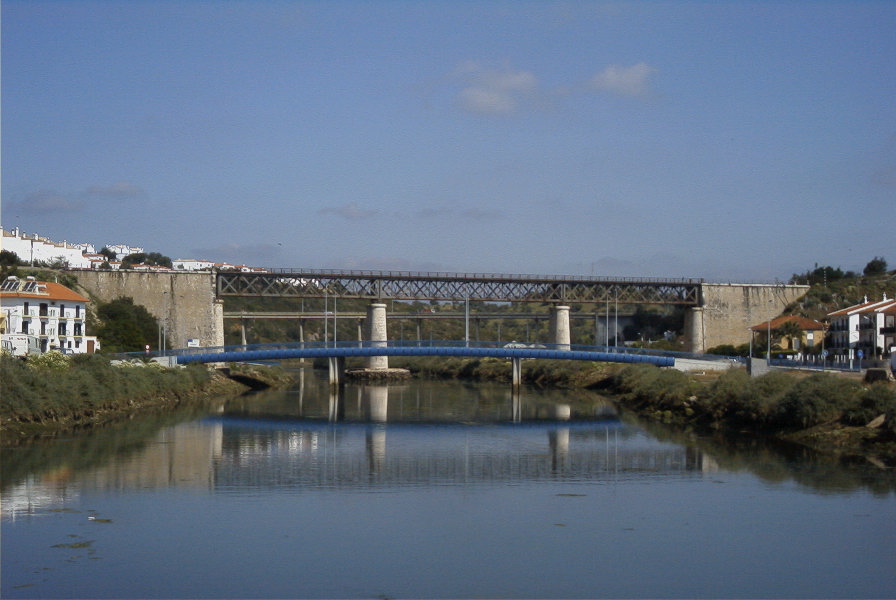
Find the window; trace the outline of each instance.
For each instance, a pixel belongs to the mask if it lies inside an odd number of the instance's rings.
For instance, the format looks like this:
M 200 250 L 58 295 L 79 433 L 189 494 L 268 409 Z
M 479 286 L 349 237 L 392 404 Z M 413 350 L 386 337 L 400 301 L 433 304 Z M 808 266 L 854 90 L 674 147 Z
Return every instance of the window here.
M 26 320 L 22 320 L 22 326 L 21 333 L 28 334 L 29 332 L 30 325 L 30 321 Z
M 59 335 L 62 336 L 66 336 L 67 334 L 67 323 L 63 322 L 59 322 Z
M 81 329 L 82 331 L 82 326 L 80 323 L 76 323 L 75 325 L 74 323 L 74 335 L 77 336 L 81 336 L 82 334 Z

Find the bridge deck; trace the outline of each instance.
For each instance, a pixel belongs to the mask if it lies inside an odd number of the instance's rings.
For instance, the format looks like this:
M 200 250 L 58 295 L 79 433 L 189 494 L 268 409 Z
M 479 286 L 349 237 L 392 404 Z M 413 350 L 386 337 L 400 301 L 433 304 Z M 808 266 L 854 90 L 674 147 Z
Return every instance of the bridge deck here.
M 245 362 L 288 359 L 293 358 L 323 358 L 389 356 L 450 356 L 511 359 L 551 359 L 630 363 L 643 363 L 670 367 L 675 365 L 674 357 L 620 352 L 525 346 L 521 344 L 511 347 L 494 347 L 458 345 L 414 345 L 377 342 L 346 342 L 333 345 L 313 344 L 278 345 L 274 347 L 246 349 L 241 346 L 210 349 L 184 349 L 176 357 L 178 364 L 221 362 Z

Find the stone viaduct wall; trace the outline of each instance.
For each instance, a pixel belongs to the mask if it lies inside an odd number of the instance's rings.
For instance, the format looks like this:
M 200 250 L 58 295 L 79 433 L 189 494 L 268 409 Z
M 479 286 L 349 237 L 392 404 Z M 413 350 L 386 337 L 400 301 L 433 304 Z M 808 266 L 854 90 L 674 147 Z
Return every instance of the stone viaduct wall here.
M 172 348 L 187 347 L 189 338 L 197 340 L 202 347 L 224 345 L 223 303 L 215 298 L 215 275 L 209 272 L 160 272 L 85 270 L 72 270 L 84 294 L 93 300 L 108 302 L 121 297 L 132 297 L 135 303 L 142 305 L 166 327 L 167 347 Z M 154 350 L 158 340 L 148 340 Z
M 804 295 L 810 286 L 796 285 L 749 284 L 711 284 L 703 283 L 702 288 L 702 306 L 693 309 L 686 315 L 685 328 L 686 348 L 692 352 L 703 352 L 707 349 L 723 344 L 737 345 L 749 342 L 751 335 L 749 328 L 780 315 L 786 307 Z

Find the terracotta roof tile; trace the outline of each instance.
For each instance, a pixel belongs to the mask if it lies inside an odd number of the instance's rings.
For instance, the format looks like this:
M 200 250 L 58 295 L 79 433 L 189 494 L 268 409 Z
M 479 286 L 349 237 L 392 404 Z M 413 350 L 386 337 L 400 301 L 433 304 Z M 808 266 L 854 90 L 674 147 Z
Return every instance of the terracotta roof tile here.
M 46 293 L 36 292 L 23 292 L 19 291 L 13 292 L 0 291 L 0 295 L 7 298 L 30 298 L 46 300 L 59 300 L 89 303 L 89 299 L 60 284 L 53 282 L 39 282 L 38 283 L 39 288 L 44 287 Z
M 770 328 L 775 329 L 781 326 L 785 323 L 794 322 L 804 331 L 821 330 L 825 329 L 825 324 L 805 317 L 794 315 L 778 317 L 770 321 L 772 322 L 767 321 L 749 328 L 754 331 L 764 331 Z

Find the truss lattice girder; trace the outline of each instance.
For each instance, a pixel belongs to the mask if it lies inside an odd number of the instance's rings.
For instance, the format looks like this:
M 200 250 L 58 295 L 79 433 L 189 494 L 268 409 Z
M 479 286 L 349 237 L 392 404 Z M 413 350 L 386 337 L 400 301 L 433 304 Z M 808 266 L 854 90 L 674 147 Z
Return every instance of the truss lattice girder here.
M 700 305 L 701 279 L 683 279 L 679 280 L 578 278 L 494 275 L 409 274 L 405 273 L 321 271 L 314 270 L 267 273 L 239 273 L 221 272 L 217 274 L 217 296 L 320 297 L 328 297 L 380 300 L 492 301 L 503 302 L 658 304 Z

